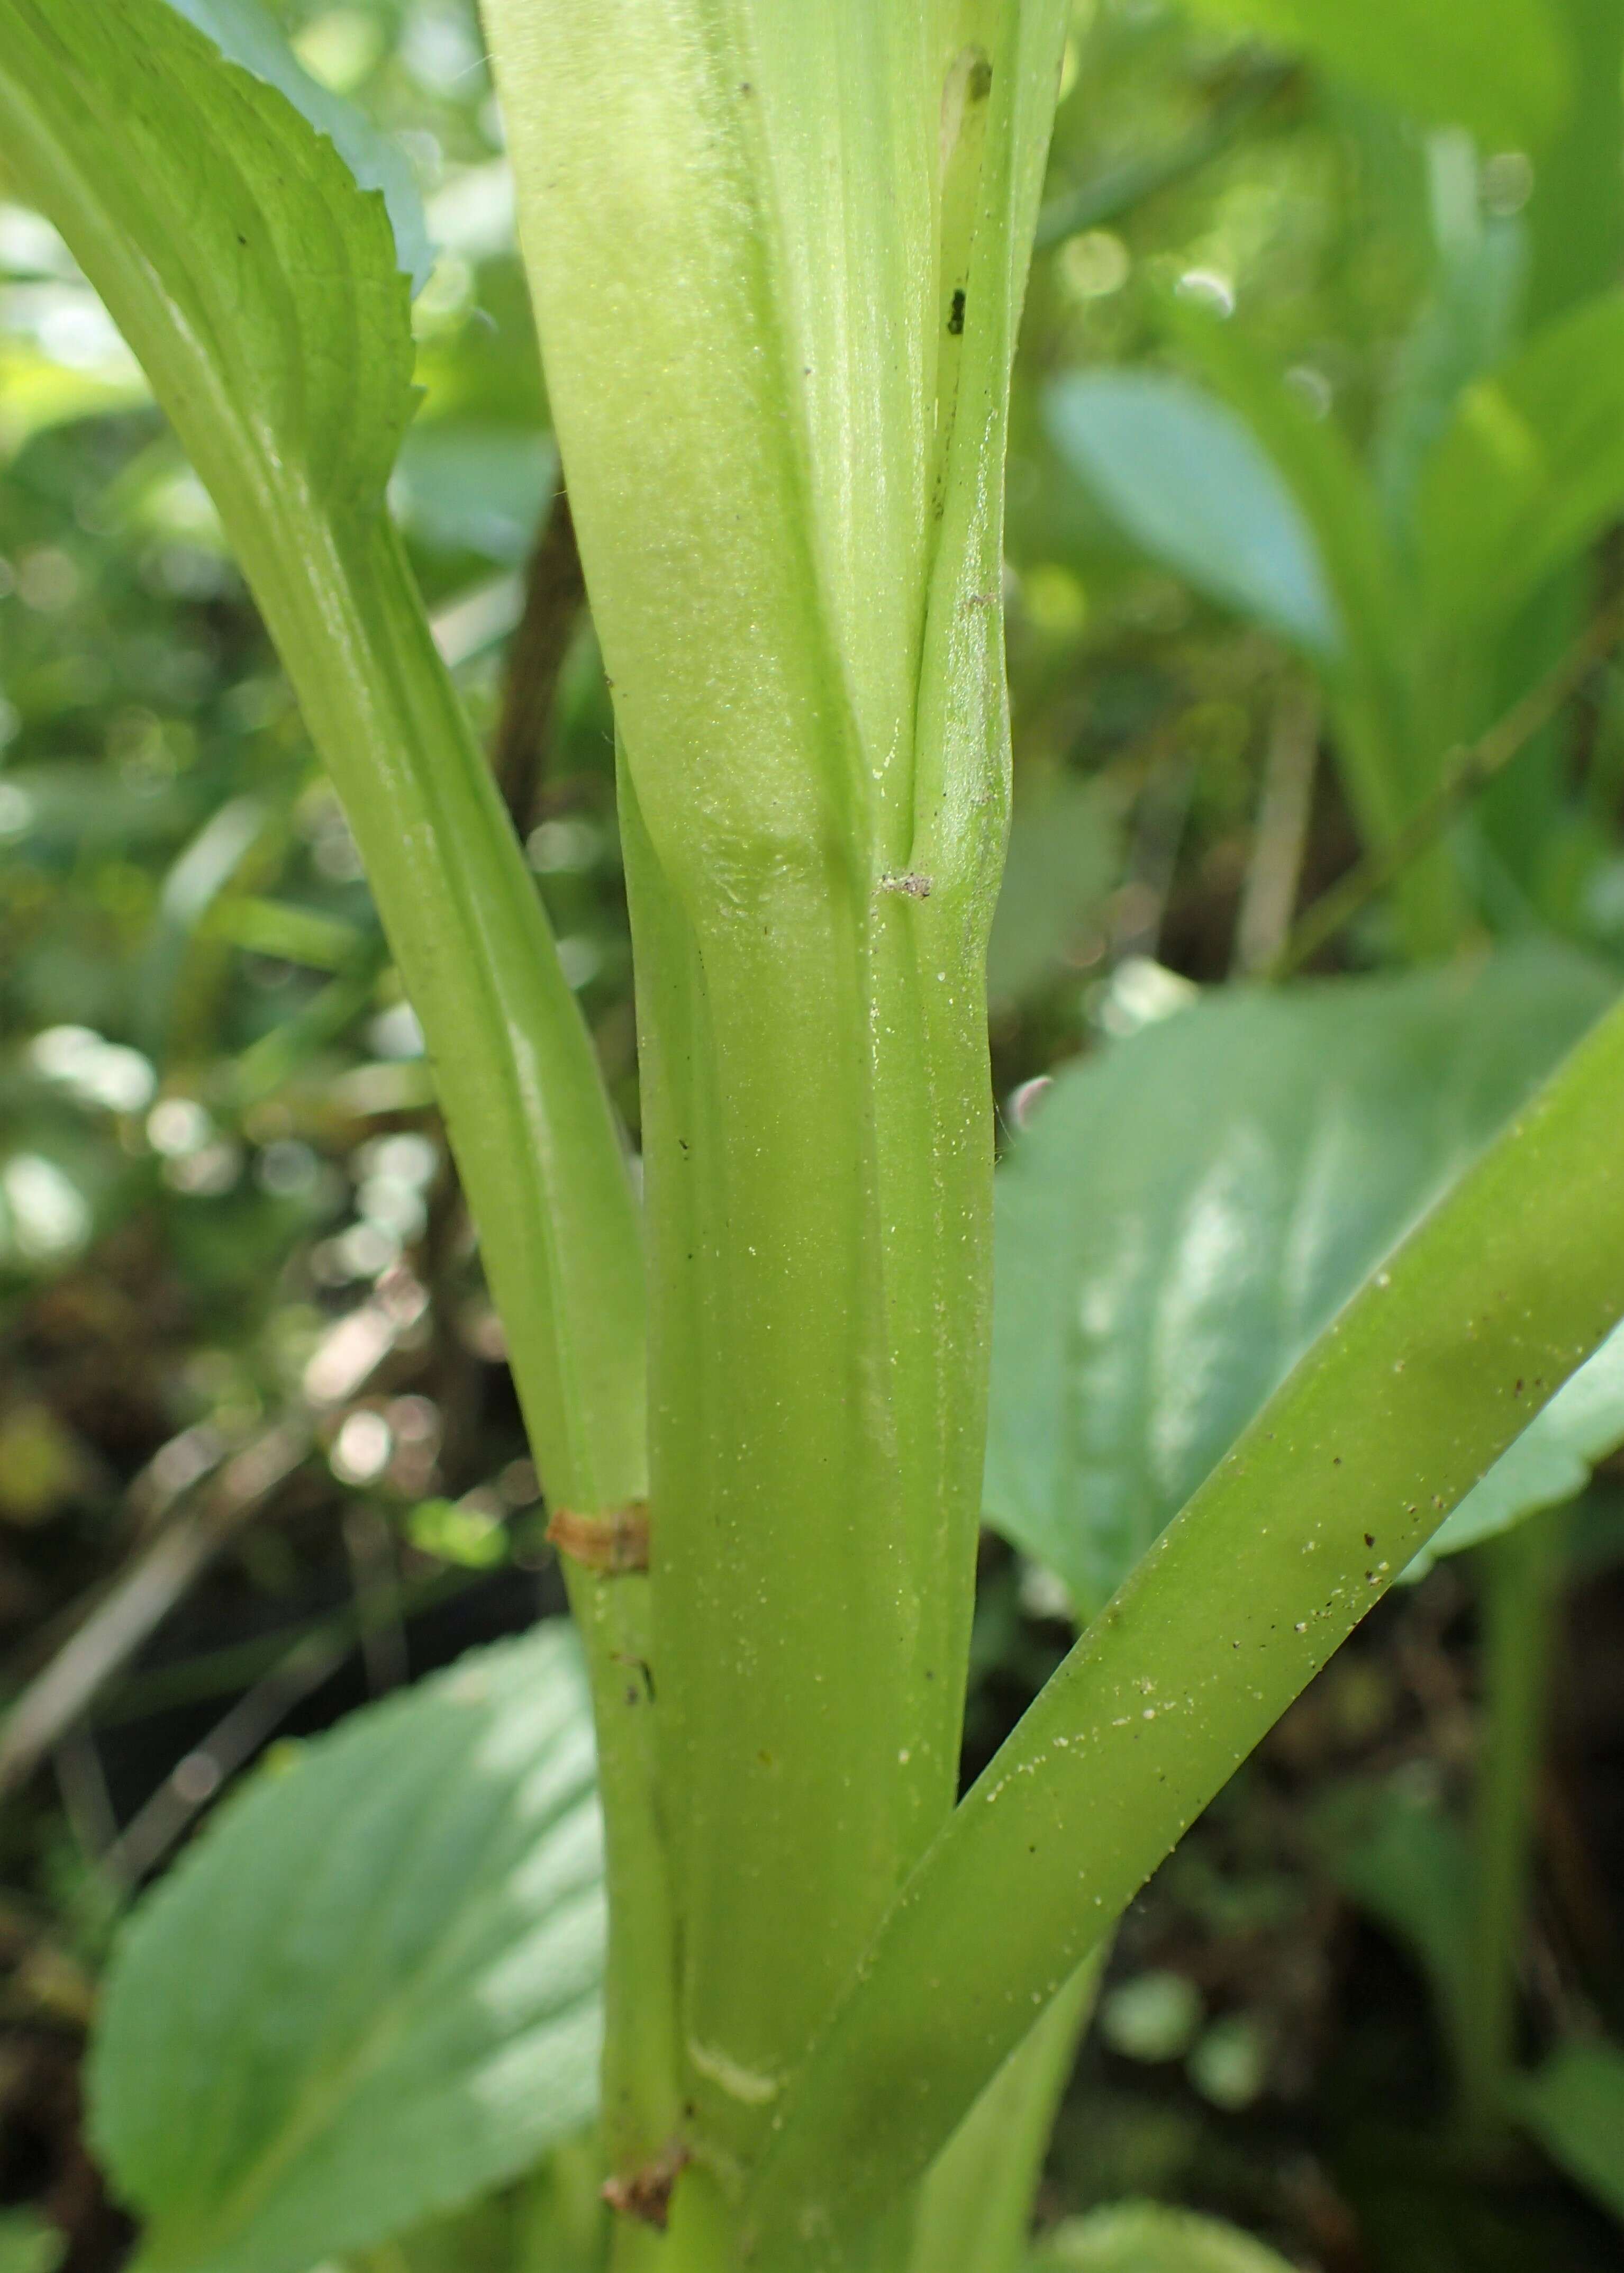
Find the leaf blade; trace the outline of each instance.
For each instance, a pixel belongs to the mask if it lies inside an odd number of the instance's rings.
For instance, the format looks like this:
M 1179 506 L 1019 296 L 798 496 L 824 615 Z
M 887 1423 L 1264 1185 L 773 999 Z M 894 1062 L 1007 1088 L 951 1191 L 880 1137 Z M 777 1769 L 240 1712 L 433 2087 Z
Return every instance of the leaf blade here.
M 227 1808 L 137 1914 L 116 1955 L 92 2059 L 93 2127 L 115 2179 L 151 2219 L 144 2254 L 153 2266 L 291 2273 L 339 2249 L 367 2247 L 511 2175 L 589 2118 L 595 2104 L 603 1922 L 601 1854 L 587 1687 L 574 1638 L 558 1625 L 467 1657 L 444 1675 L 342 1724 L 280 1774 L 262 1775 Z
M 999 1176 L 992 1410 L 984 1507 L 988 1521 L 1061 1575 L 1087 1616 L 1104 1602 L 1360 1281 L 1465 1165 L 1611 997 L 1607 978 L 1578 960 L 1538 953 L 1507 957 L 1473 978 L 1428 975 L 1208 1000 L 1062 1075 Z
M 1543 140 L 1560 117 L 1569 90 L 1569 59 L 1550 11 L 1540 0 L 1488 0 L 1469 11 L 1426 5 L 1424 0 L 1373 0 L 1355 12 L 1335 0 L 1192 0 L 1197 12 L 1236 28 L 1248 28 L 1310 54 L 1331 71 L 1433 124 L 1469 125 L 1495 147 Z
M 1624 2052 L 1609 2043 L 1572 2044 L 1559 2049 L 1535 2074 L 1513 2087 L 1512 2108 L 1559 2164 L 1618 2218 L 1624 2220 L 1624 2164 L 1620 2164 L 1619 2143 L 1624 2134 Z
M 1503 622 L 1553 572 L 1594 538 L 1624 498 L 1624 293 L 1609 290 L 1546 326 L 1516 354 L 1466 389 L 1423 467 L 1418 497 L 1418 541 L 1428 616 L 1441 628 L 1484 630 Z
M 1058 382 L 1047 395 L 1048 423 L 1059 452 L 1133 537 L 1150 554 L 1175 567 L 1209 597 L 1260 622 L 1324 662 L 1342 650 L 1345 634 L 1313 533 L 1269 457 L 1241 421 L 1219 402 L 1171 374 L 1135 371 L 1081 372 Z
M 1062 2223 L 1044 2238 L 1029 2260 L 1029 2273 L 1290 2273 L 1284 2260 L 1242 2231 L 1220 2221 L 1150 2202 L 1130 2202 L 1112 2205 Z

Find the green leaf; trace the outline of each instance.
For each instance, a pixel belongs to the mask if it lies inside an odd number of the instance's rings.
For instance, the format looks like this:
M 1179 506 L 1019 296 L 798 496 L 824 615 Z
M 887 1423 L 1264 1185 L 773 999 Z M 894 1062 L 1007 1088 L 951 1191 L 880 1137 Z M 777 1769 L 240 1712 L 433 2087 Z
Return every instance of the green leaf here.
M 1099 2209 L 1084 2217 L 1064 2221 L 1046 2235 L 1029 2260 L 1029 2273 L 1291 2273 L 1285 2260 L 1235 2227 L 1218 2221 L 1149 2202 L 1130 2202 Z
M 1418 497 L 1418 544 L 1429 618 L 1451 633 L 1501 624 L 1556 568 L 1596 538 L 1624 502 L 1624 293 L 1609 291 L 1543 329 L 1517 356 L 1468 388 L 1423 469 Z
M 526 429 L 472 425 L 460 419 L 415 426 L 406 437 L 391 487 L 391 501 L 401 522 L 419 543 L 446 551 L 471 551 L 508 567 L 526 561 L 542 519 L 558 486 L 558 454 L 548 435 Z
M 1176 570 L 1210 599 L 1253 619 L 1322 660 L 1337 654 L 1343 643 L 1338 612 L 1313 533 L 1269 456 L 1235 413 L 1185 381 L 1157 371 L 1078 373 L 1056 382 L 1046 398 L 1049 426 L 1059 450 L 1102 503 L 1146 551 Z
M 1513 2110 L 1561 2168 L 1620 2219 L 1624 2216 L 1624 2052 L 1609 2043 L 1572 2044 L 1558 2051 L 1534 2074 L 1513 2086 Z
M 1034 2199 L 1059 2104 L 1071 2074 L 1097 1984 L 1103 1954 L 1083 1965 L 1049 2005 L 1018 2050 L 1007 2060 L 932 2167 L 918 2196 L 905 2273 L 1014 2273 L 1023 2262 Z
M 0 2212 L 0 2273 L 54 2273 L 67 2250 L 67 2238 L 62 2231 L 28 2209 L 19 2209 Z
M 1304 50 L 1334 73 L 1431 123 L 1468 125 L 1492 147 L 1524 145 L 1542 139 L 1558 121 L 1568 92 L 1569 58 L 1546 0 L 1473 0 L 1473 5 L 1441 4 L 1441 0 L 1366 0 L 1356 9 L 1343 0 L 1190 0 L 1194 11 L 1232 28 L 1256 31 L 1283 45 Z
M 1445 1189 L 1610 999 L 1609 981 L 1589 964 L 1554 951 L 1530 949 L 1471 971 L 1211 997 L 1062 1074 L 999 1174 L 992 1408 L 984 1504 L 988 1521 L 1063 1578 L 1085 1617 L 1103 1603 L 1376 1262 Z
M 338 149 L 258 73 L 224 61 L 215 45 L 163 0 L 116 0 L 65 19 L 32 0 L 4 0 L 0 108 L 21 185 L 50 213 L 169 410 L 253 577 L 269 519 L 302 489 L 304 511 L 326 501 L 352 511 L 378 499 L 412 407 L 408 295 L 382 197 L 363 195 Z
M 168 4 L 211 41 L 222 56 L 281 93 L 335 147 L 358 184 L 382 193 L 393 229 L 399 267 L 411 279 L 414 293 L 425 283 L 434 261 L 420 194 L 406 151 L 378 131 L 356 107 L 310 76 L 285 41 L 278 26 L 257 0 L 167 0 Z
M 1410 686 L 1414 631 L 1408 575 L 1387 540 L 1374 490 L 1333 417 L 1315 416 L 1232 321 L 1222 320 L 1193 303 L 1171 299 L 1163 311 L 1172 338 L 1210 389 L 1241 418 L 1272 461 L 1312 530 L 1335 600 L 1343 638 L 1338 653 L 1319 660 L 1335 713 L 1336 747 L 1361 829 L 1377 842 L 1397 826 L 1407 809 L 1412 756 Z
M 1620 1328 L 1542 1410 L 1524 1433 L 1450 1516 L 1405 1573 L 1418 1579 L 1438 1557 L 1456 1552 L 1493 1537 L 1539 1510 L 1563 1505 L 1583 1489 L 1595 1466 L 1624 1444 L 1624 1327 Z
M 1424 461 L 1445 428 L 1463 389 L 1500 362 L 1511 349 L 1525 299 L 1529 254 L 1527 229 L 1520 216 L 1484 216 L 1478 154 L 1469 135 L 1443 131 L 1431 137 L 1428 154 L 1436 268 L 1428 298 L 1398 355 L 1391 384 L 1381 405 L 1373 442 L 1373 470 L 1390 533 L 1398 546 L 1408 551 L 1416 486 Z
M 143 2263 L 217 2273 L 297 2273 L 336 2252 L 369 2246 L 513 2175 L 587 2120 L 595 2104 L 603 1925 L 601 1845 L 587 1684 L 573 1632 L 556 1624 L 469 1656 L 431 1681 L 363 1712 L 252 1780 L 136 1913 L 116 1954 L 93 2052 L 93 2128 L 116 2185 L 147 2220 Z

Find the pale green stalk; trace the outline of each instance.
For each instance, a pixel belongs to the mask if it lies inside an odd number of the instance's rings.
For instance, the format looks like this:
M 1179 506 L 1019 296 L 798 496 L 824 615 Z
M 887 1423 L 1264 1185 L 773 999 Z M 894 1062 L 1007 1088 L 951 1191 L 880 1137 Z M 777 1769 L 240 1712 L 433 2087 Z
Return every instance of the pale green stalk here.
M 1333 1324 L 1082 1638 L 952 1819 L 892 1909 L 849 1996 L 779 2111 L 779 2136 L 746 2204 L 748 2227 L 773 2271 L 849 2264 L 867 2222 L 924 2167 L 1047 1999 L 1110 1925 L 1177 1838 L 1470 1488 L 1610 1330 L 1624 1305 L 1624 1152 L 1617 1139 L 1624 1080 L 1624 1010 L 1615 1010 Z
M 672 1849 L 681 1952 L 684 2083 L 695 2150 L 730 2183 L 756 2154 L 776 2100 L 895 1887 L 952 1803 L 970 1611 L 986 1363 L 991 1137 L 981 965 L 1005 823 L 1007 755 L 999 603 L 1001 454 L 1011 335 L 1065 25 L 1059 0 L 489 0 L 488 15 L 549 381 L 622 742 L 622 819 L 636 949 L 651 1268 L 652 1535 L 662 1796 Z M 698 2177 L 678 2187 L 677 2263 L 709 2193 Z
M 1504 2129 L 1516 2059 L 1517 1990 L 1534 1860 L 1540 1773 L 1545 1755 L 1551 1667 L 1557 1639 L 1569 1527 L 1564 1510 L 1545 1512 L 1483 1546 L 1475 1557 L 1479 1589 L 1484 1710 L 1474 1798 L 1472 1912 L 1457 2044 L 1462 2125 L 1469 2139 L 1480 2147 Z

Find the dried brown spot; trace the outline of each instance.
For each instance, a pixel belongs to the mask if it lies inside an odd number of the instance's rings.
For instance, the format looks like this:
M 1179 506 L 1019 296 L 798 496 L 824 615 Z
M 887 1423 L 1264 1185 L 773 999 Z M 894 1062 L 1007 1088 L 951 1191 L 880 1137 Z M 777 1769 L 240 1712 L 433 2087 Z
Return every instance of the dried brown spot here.
M 613 2176 L 601 2188 L 602 2199 L 617 2212 L 663 2231 L 667 2228 L 670 2199 L 678 2175 L 690 2158 L 687 2148 L 675 2142 L 655 2159 L 628 2177 Z
M 649 1525 L 647 1505 L 636 1502 L 604 1516 L 585 1515 L 564 1509 L 554 1510 L 545 1535 L 558 1549 L 588 1569 L 612 1575 L 647 1570 L 649 1564 Z

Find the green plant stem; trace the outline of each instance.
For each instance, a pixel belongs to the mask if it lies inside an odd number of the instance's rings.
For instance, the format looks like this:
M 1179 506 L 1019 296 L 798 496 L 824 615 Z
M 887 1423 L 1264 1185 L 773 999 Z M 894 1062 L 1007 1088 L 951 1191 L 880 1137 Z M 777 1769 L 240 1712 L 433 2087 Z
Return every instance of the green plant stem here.
M 999 583 L 1002 439 L 1011 338 L 1065 25 L 1055 0 L 913 10 L 698 0 L 488 0 L 487 25 L 505 104 L 550 390 L 621 738 L 621 820 L 636 957 L 651 1292 L 651 1542 L 662 1792 L 678 1924 L 684 2097 L 697 2168 L 679 2184 L 670 2246 L 680 2263 L 715 2172 L 736 2183 L 760 2149 L 775 2102 L 895 1889 L 952 1804 L 972 1595 L 989 1308 L 991 1157 L 982 970 L 1007 792 Z
M 1092 2009 L 1108 1947 L 1104 1941 L 1081 1964 L 982 2094 L 932 2166 L 920 2191 L 906 2273 L 1019 2273 L 1026 2260 L 1033 2202 L 1056 2112 L 1076 2056 L 1078 2039 Z
M 1492 2141 L 1506 2122 L 1508 2089 L 1515 2070 L 1516 1990 L 1533 1864 L 1538 1785 L 1546 1727 L 1550 1672 L 1560 1612 L 1568 1529 L 1565 1510 L 1526 1520 L 1478 1550 L 1485 1714 L 1475 1799 L 1473 1911 L 1459 2044 L 1462 2127 L 1469 2141 L 1478 2146 Z
M 1456 1504 L 1613 1326 L 1624 1305 L 1624 1152 L 1617 1139 L 1624 1080 L 1624 1009 L 1611 1013 L 1462 1182 L 1356 1296 L 1087 1632 L 963 1803 L 896 1902 L 836 2016 L 794 2085 L 748 2208 L 765 2264 L 839 2266 L 846 2239 L 924 2168 L 1022 2032 L 1028 2017 L 1097 1941 L 1171 1845 Z

